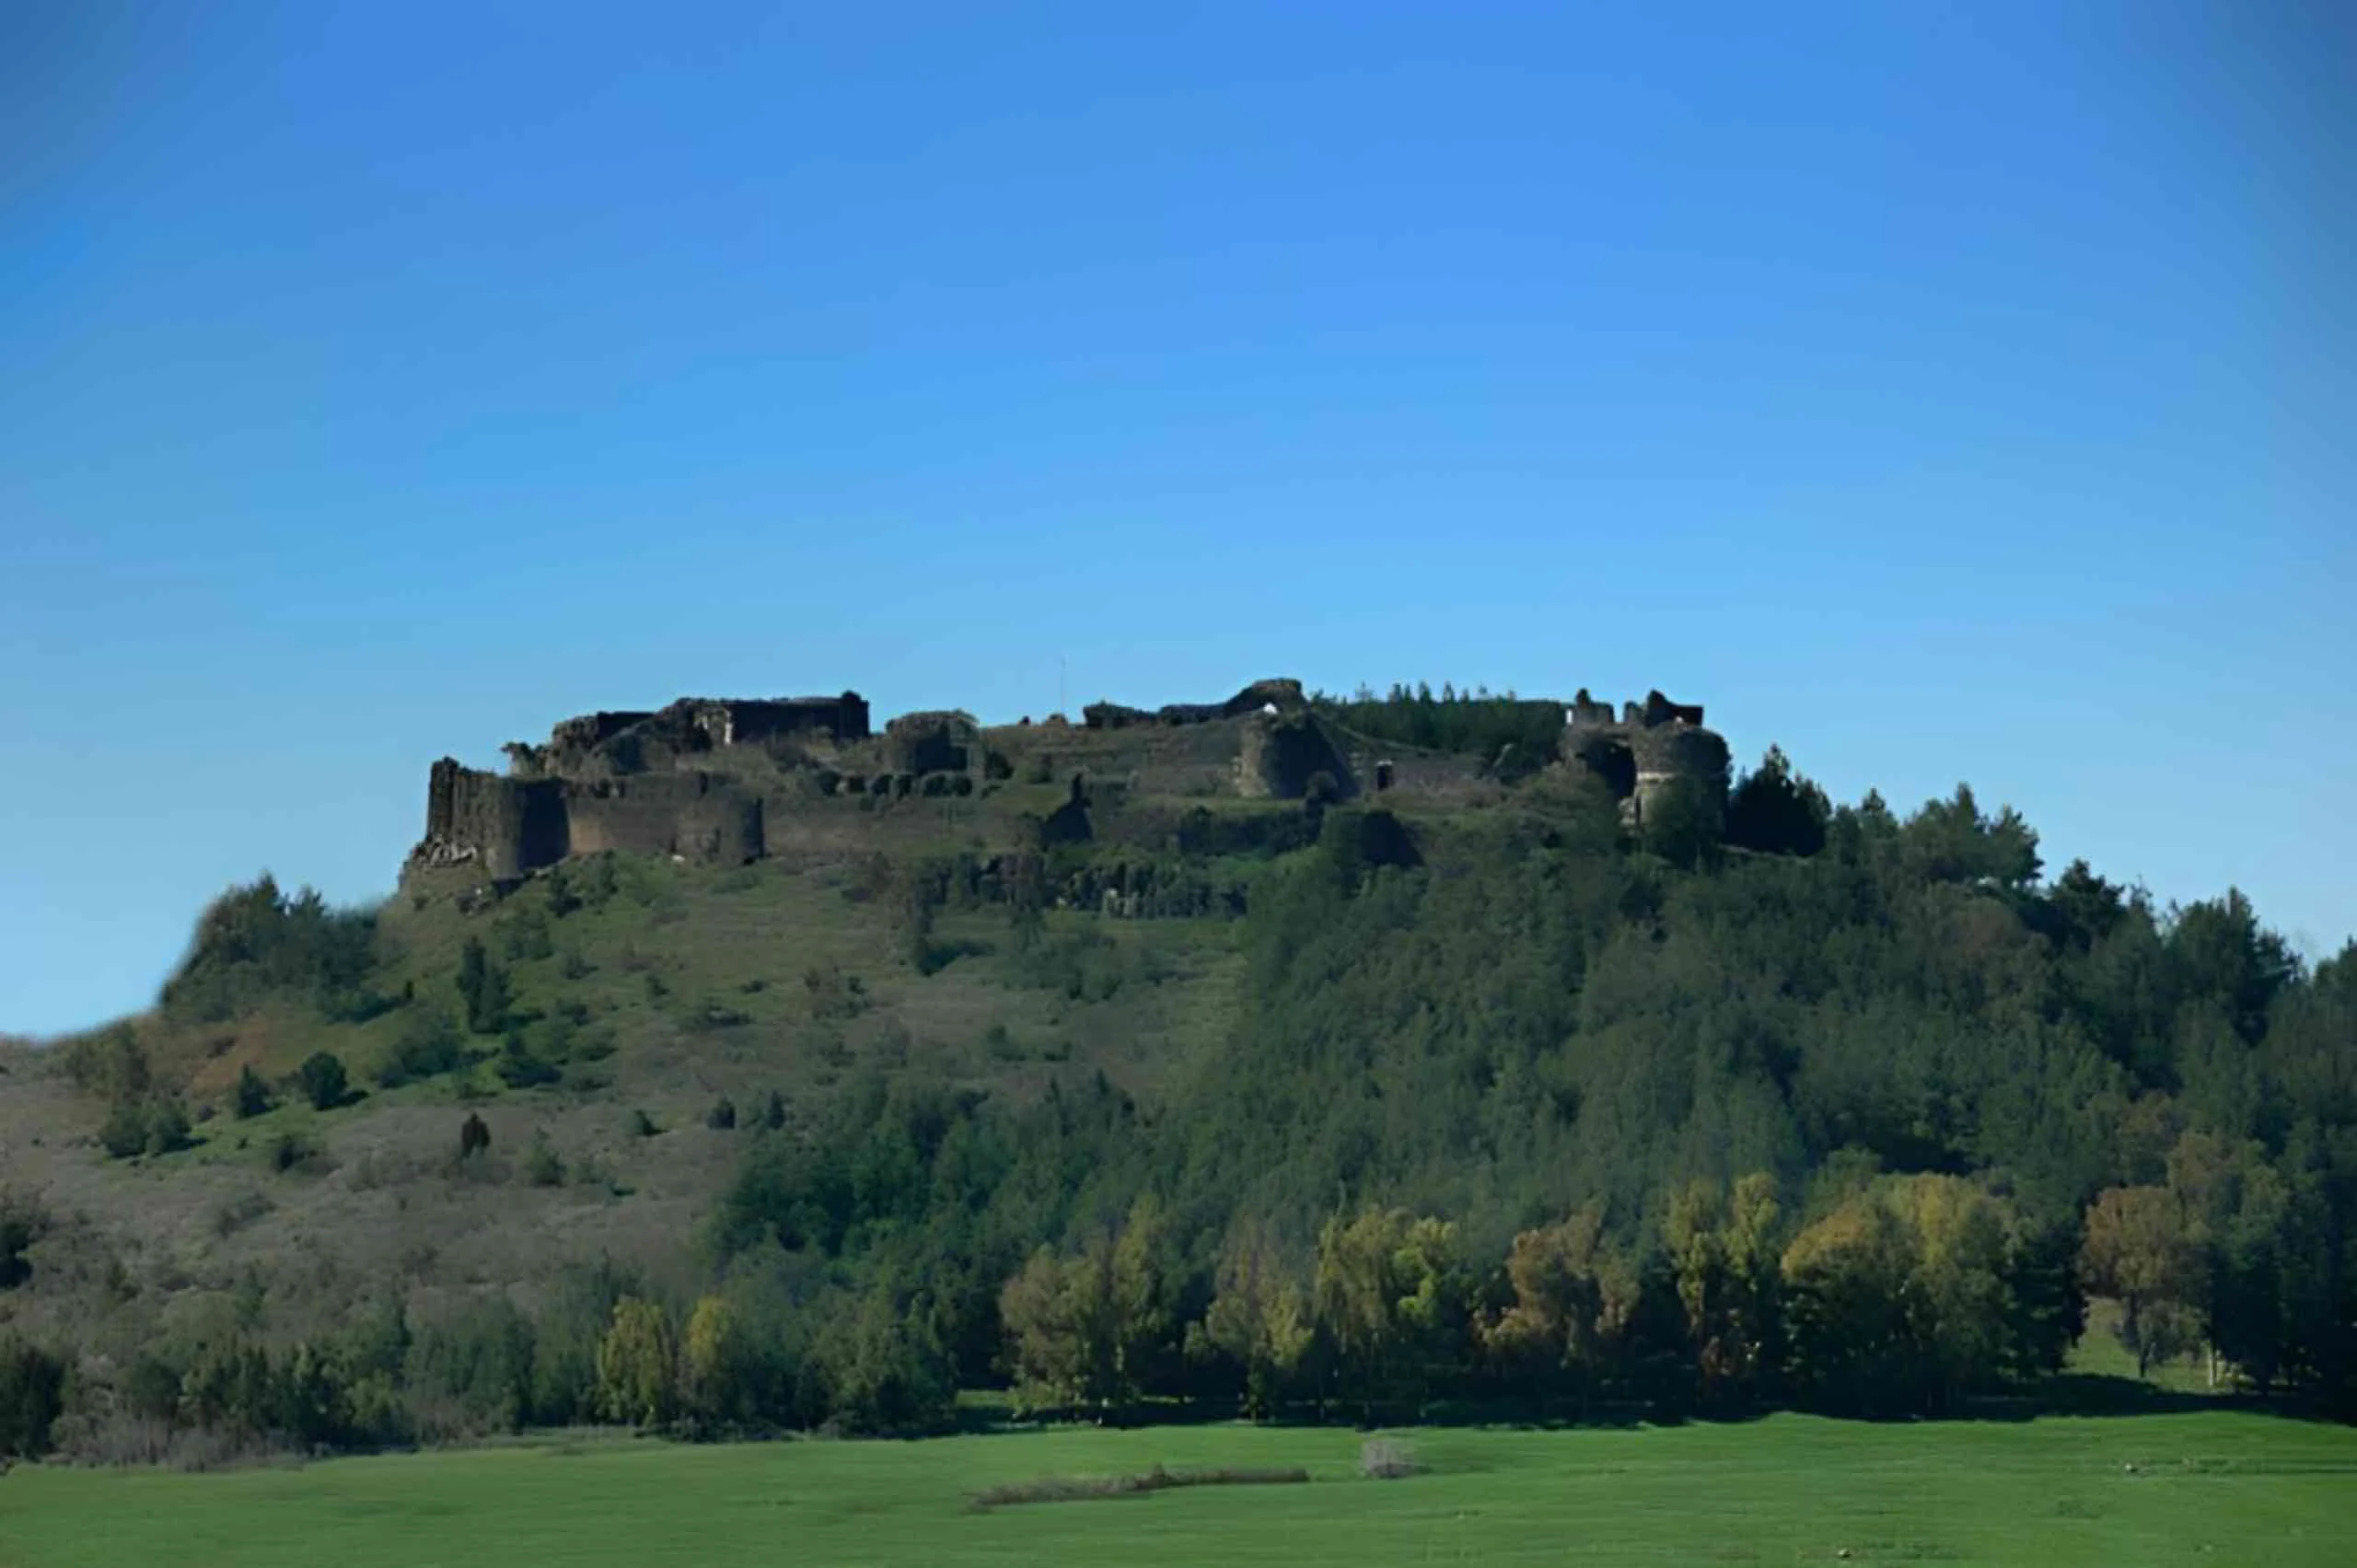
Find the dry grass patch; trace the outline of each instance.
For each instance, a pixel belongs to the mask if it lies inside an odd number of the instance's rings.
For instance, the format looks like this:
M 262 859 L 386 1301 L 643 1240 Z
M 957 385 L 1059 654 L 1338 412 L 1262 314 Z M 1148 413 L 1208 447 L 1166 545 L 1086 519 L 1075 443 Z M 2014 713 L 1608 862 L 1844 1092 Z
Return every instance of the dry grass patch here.
M 1170 1469 L 1158 1464 L 1144 1474 L 1103 1477 L 1052 1477 L 991 1487 L 972 1496 L 973 1507 L 985 1510 L 1019 1504 L 1127 1497 L 1187 1487 L 1306 1484 L 1311 1477 L 1302 1467 Z

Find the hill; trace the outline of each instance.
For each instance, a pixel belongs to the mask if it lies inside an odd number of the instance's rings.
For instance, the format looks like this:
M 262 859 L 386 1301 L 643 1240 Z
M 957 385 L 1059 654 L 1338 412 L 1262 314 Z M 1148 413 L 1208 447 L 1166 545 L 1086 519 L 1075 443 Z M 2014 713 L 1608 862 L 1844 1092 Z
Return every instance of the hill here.
M 1329 700 L 1267 680 L 1216 704 L 1091 708 L 1079 726 L 910 714 L 873 735 L 858 698 L 706 703 L 568 720 L 497 776 L 437 763 L 421 845 L 381 907 L 341 912 L 263 880 L 215 902 L 153 1013 L 47 1051 L 9 1050 L 0 1091 L 0 1375 L 25 1411 L 0 1446 L 157 1456 L 278 1442 L 368 1445 L 595 1418 L 733 1430 L 936 1425 L 958 1388 L 1012 1385 L 1027 1408 L 1411 1412 L 1457 1401 L 1562 1412 L 1805 1406 L 1878 1413 L 1937 1411 L 2044 1386 L 2078 1334 L 2089 1288 L 2140 1367 L 2200 1351 L 2224 1386 L 2341 1402 L 2357 1366 L 2357 958 L 2303 967 L 2238 895 L 2165 912 L 2079 863 L 2048 877 L 2030 826 L 1959 791 L 1901 819 L 1875 796 L 1837 808 L 1777 751 L 1736 781 L 1699 708 L 1409 691 Z

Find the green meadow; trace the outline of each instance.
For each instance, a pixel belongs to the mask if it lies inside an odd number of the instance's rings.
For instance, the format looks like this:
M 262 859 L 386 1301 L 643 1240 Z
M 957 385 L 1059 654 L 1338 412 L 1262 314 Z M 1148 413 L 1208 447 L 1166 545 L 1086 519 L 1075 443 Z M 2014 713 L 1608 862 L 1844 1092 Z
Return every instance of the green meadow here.
M 1782 1415 L 1746 1424 L 1556 1431 L 1443 1428 L 1409 1434 L 1424 1472 L 1399 1481 L 1363 1480 L 1354 1432 L 1211 1426 L 1117 1432 L 1069 1429 L 896 1443 L 811 1441 L 702 1446 L 642 1440 L 530 1439 L 509 1446 L 195 1475 L 26 1466 L 0 1478 L 0 1568 L 146 1564 L 391 1568 L 786 1563 L 1214 1563 L 1219 1564 L 1660 1563 L 2344 1564 L 2357 1561 L 2357 1431 L 2250 1413 L 2208 1411 L 2117 1418 L 1880 1425 Z M 1154 1468 L 1306 1467 L 1308 1484 L 1185 1489 L 1139 1496 L 976 1509 L 981 1488 L 1042 1478 L 1143 1473 Z

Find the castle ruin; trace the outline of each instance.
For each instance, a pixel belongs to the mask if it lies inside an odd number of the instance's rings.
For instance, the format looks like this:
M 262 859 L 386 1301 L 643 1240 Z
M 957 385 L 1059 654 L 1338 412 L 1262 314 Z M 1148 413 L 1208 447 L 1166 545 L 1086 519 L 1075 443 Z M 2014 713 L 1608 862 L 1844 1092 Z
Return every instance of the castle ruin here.
M 425 833 L 409 859 L 412 873 L 451 871 L 502 884 L 576 856 L 613 852 L 727 865 L 795 850 L 834 854 L 925 830 L 902 804 L 955 804 L 974 835 L 1025 848 L 1085 841 L 1120 814 L 1194 809 L 1215 799 L 1338 802 L 1371 793 L 1402 804 L 1492 789 L 1496 760 L 1424 751 L 1360 737 L 1310 701 L 1295 679 L 1254 681 L 1223 702 L 1146 709 L 1094 703 L 1076 726 L 1061 717 L 987 726 L 961 711 L 914 712 L 873 729 L 868 703 L 853 691 L 830 697 L 753 700 L 682 699 L 658 710 L 600 712 L 558 722 L 544 743 L 508 745 L 505 773 L 479 771 L 445 757 L 430 768 Z M 1653 693 L 1618 714 L 1583 691 L 1569 703 L 1554 766 L 1583 769 L 1603 781 L 1633 827 L 1673 789 L 1690 784 L 1707 811 L 1723 812 L 1728 780 L 1727 748 L 1694 708 Z
M 1569 704 L 1562 754 L 1564 761 L 1585 768 L 1603 781 L 1623 805 L 1624 818 L 1636 826 L 1675 788 L 1690 784 L 1699 805 L 1713 820 L 1723 820 L 1729 783 L 1729 752 L 1724 738 L 1704 726 L 1702 707 L 1672 703 L 1656 689 L 1642 703 L 1628 702 L 1617 720 L 1609 704 L 1593 700 L 1584 687 Z

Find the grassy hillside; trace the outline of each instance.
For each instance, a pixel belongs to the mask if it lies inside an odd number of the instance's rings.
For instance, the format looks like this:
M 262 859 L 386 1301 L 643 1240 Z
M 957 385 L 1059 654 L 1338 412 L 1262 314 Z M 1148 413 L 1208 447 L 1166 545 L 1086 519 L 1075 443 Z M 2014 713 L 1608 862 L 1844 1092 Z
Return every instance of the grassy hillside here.
M 267 996 L 223 1019 L 189 1018 L 164 1009 L 130 1025 L 160 1082 L 183 1087 L 192 1116 L 184 1147 L 157 1156 L 110 1159 L 94 1136 L 105 1106 L 64 1072 L 65 1047 L 10 1051 L 0 1084 L 0 1188 L 39 1195 L 56 1226 L 45 1291 L 1 1298 L 27 1327 L 106 1309 L 101 1275 L 119 1270 L 191 1313 L 233 1293 L 250 1270 L 273 1272 L 268 1314 L 290 1333 L 343 1310 L 346 1292 L 327 1285 L 307 1305 L 308 1277 L 340 1271 L 432 1289 L 534 1283 L 561 1260 L 610 1254 L 667 1269 L 729 1177 L 773 1093 L 791 1128 L 809 1125 L 844 1083 L 888 1074 L 1028 1099 L 1052 1078 L 1104 1075 L 1140 1093 L 1236 1023 L 1240 961 L 1226 926 L 1213 921 L 1120 922 L 1050 909 L 1026 943 L 1005 908 L 948 907 L 928 921 L 935 955 L 915 964 L 889 870 L 861 859 L 708 870 L 651 859 L 613 859 L 571 878 L 541 878 L 493 904 L 453 886 L 397 895 L 377 914 L 366 989 L 404 1002 L 362 1022 L 329 1017 L 303 993 Z M 510 987 L 509 1026 L 470 1034 L 455 979 L 466 942 L 479 940 Z M 389 1088 L 377 1081 L 407 1041 L 447 1035 L 469 1062 Z M 294 1080 L 301 1063 L 324 1051 L 344 1063 L 354 1090 L 349 1104 L 315 1109 Z M 498 1073 L 510 1037 L 559 1074 L 546 1085 L 512 1088 Z M 273 1109 L 240 1118 L 233 1106 L 239 1074 L 250 1068 L 272 1085 Z M 490 1158 L 459 1161 L 459 1129 L 473 1114 L 491 1129 Z M 706 1125 L 724 1099 L 737 1109 L 736 1129 Z M 293 1250 L 306 1258 L 305 1280 L 276 1278 Z M 527 1168 L 537 1141 L 556 1161 Z
M 1878 1427 L 1782 1416 L 1743 1425 L 1560 1432 L 1435 1429 L 1409 1434 L 1429 1472 L 1397 1481 L 1359 1479 L 1357 1433 L 1220 1426 L 1129 1432 L 1074 1430 L 897 1445 L 807 1443 L 693 1447 L 610 1441 L 537 1441 L 494 1450 L 364 1459 L 213 1476 L 29 1469 L 0 1485 L 0 1566 L 64 1568 L 140 1562 L 268 1568 L 279 1563 L 660 1565 L 779 1559 L 835 1564 L 1079 1562 L 1329 1564 L 1355 1568 L 1441 1562 L 1624 1564 L 1850 1562 L 2040 1565 L 2340 1564 L 2357 1557 L 2357 1518 L 2345 1504 L 2357 1470 L 2357 1433 L 2254 1416 L 2198 1415 Z M 1130 1499 L 971 1510 L 968 1499 L 983 1487 L 1059 1475 L 1141 1473 L 1154 1467 L 1306 1467 L 1308 1485 L 1195 1489 Z

